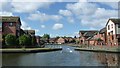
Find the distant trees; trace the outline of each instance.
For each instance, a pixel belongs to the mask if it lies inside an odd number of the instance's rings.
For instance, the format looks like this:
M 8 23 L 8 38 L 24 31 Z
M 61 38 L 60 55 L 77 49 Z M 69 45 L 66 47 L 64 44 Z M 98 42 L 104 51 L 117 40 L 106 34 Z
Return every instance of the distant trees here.
M 44 34 L 42 38 L 46 39 L 50 39 L 50 35 L 48 34 Z
M 44 34 L 42 37 L 42 38 L 45 42 L 49 43 L 50 35 L 48 34 Z

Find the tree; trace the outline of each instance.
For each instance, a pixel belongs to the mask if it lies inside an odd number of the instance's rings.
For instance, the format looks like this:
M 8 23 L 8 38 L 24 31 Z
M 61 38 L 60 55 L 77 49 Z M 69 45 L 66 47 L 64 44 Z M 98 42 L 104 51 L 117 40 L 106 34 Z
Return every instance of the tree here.
M 98 38 L 97 41 L 104 41 L 100 38 Z
M 50 39 L 50 35 L 48 34 L 44 34 L 42 38 L 46 39 Z
M 75 35 L 74 38 L 77 38 Z
M 35 37 L 32 37 L 32 42 L 31 40 L 32 45 L 36 45 L 37 42 L 36 41 Z
M 56 36 L 57 39 L 61 37 L 57 36 Z
M 27 35 L 23 35 L 19 37 L 19 44 L 23 46 L 28 46 L 29 45 L 30 47 L 31 43 L 31 38 Z
M 10 34 L 9 34 L 5 36 L 5 44 L 11 46 L 16 45 L 16 37 L 14 35 Z
M 42 38 L 43 38 L 45 42 L 45 39 L 48 43 L 49 42 L 50 36 L 49 34 L 44 34 Z

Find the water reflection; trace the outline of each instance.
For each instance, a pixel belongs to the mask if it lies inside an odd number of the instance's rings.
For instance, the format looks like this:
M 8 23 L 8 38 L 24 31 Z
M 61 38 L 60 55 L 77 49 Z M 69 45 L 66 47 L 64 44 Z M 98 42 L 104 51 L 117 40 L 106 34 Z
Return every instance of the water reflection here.
M 3 54 L 3 58 L 2 56 L 3 62 L 3 66 L 117 66 L 119 65 L 120 67 L 120 56 L 119 54 L 107 53 L 102 53 L 90 52 L 78 51 L 74 51 L 74 48 L 76 47 L 66 46 L 67 45 L 63 46 L 65 45 L 60 46 L 54 45 L 54 46 L 49 45 L 45 47 L 47 47 L 54 48 L 52 47 L 57 48 L 61 47 L 63 48 L 62 51 L 49 52 L 37 53 L 19 53 Z
M 94 54 L 97 60 L 106 66 L 120 66 L 120 54 L 106 53 L 96 53 Z

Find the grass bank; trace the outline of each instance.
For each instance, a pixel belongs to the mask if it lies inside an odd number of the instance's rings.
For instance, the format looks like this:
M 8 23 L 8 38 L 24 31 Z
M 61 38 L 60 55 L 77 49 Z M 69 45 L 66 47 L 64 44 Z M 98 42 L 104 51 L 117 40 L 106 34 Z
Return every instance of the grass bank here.
M 101 52 L 114 53 L 120 53 L 120 47 L 112 47 L 100 46 L 93 46 L 91 47 L 84 47 L 80 48 L 79 46 L 79 48 L 75 48 L 76 51 L 83 51 L 96 52 Z
M 42 52 L 46 52 L 55 51 L 62 50 L 62 48 L 8 48 L 4 49 L 0 49 L 1 52 L 4 53 L 33 53 Z

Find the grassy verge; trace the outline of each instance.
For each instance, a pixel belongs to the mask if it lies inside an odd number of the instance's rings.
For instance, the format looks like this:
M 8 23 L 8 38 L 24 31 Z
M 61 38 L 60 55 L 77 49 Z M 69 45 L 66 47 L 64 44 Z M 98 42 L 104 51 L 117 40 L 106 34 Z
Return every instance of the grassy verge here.
M 1 52 L 4 53 L 17 53 L 15 52 L 20 53 L 24 53 L 22 52 L 27 53 L 32 53 L 36 52 L 34 53 L 39 52 L 46 52 L 53 51 L 62 50 L 62 48 L 9 48 L 5 49 L 0 49 Z
M 75 50 L 80 51 L 86 51 L 99 52 L 107 52 L 116 53 L 120 53 L 120 47 L 114 46 L 116 47 L 112 47 L 102 46 L 91 46 L 89 47 L 80 47 L 75 49 Z

